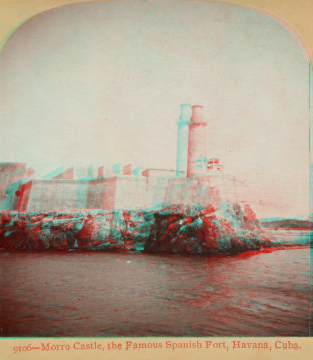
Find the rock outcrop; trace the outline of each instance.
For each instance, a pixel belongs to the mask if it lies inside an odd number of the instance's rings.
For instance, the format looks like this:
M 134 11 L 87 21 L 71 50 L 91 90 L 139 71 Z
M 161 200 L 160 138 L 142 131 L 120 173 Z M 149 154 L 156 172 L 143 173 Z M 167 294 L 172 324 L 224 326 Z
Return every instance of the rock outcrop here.
M 145 250 L 148 252 L 161 252 L 185 254 L 203 254 L 234 253 L 249 250 L 255 250 L 272 245 L 271 241 L 266 237 L 265 232 L 261 230 L 255 215 L 249 206 L 245 208 L 244 213 L 238 204 L 234 204 L 231 210 L 228 204 L 224 204 L 223 211 L 217 211 L 212 207 L 191 213 L 176 213 L 170 209 L 170 210 L 159 212 L 154 215 L 155 221 L 151 230 L 150 235 L 145 244 Z
M 218 211 L 212 207 L 204 209 L 192 209 L 181 206 L 174 206 L 157 210 L 133 211 L 116 210 L 112 212 L 89 210 L 32 213 L 10 212 L 0 212 L 0 249 L 45 249 L 68 250 L 76 249 L 83 250 L 132 251 L 136 252 L 140 251 L 158 253 L 163 252 L 177 254 L 202 254 L 235 253 L 248 250 L 255 250 L 265 247 L 271 247 L 272 243 L 260 227 L 255 214 L 247 204 L 243 211 L 238 204 L 231 204 L 225 203 L 222 209 Z
M 118 250 L 137 251 L 143 249 L 144 242 L 150 231 L 149 221 L 146 220 L 142 213 L 138 212 L 116 211 L 110 212 L 106 212 L 102 210 L 96 211 L 71 211 L 30 213 L 8 212 L 0 213 L 0 248 L 5 249 L 49 249 L 68 250 L 72 249 L 91 250 Z

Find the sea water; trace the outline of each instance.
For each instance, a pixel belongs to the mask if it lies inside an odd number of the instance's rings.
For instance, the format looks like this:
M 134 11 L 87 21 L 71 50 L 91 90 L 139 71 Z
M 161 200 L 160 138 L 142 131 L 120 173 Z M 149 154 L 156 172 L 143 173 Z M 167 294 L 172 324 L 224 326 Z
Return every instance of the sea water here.
M 232 256 L 212 256 L 208 257 L 110 253 L 102 252 L 0 252 L 0 276 L 1 336 L 19 337 L 23 336 L 98 337 L 135 336 L 309 336 L 309 287 L 310 251 L 312 260 L 312 250 L 308 247 L 293 247 L 285 249 L 254 251 Z

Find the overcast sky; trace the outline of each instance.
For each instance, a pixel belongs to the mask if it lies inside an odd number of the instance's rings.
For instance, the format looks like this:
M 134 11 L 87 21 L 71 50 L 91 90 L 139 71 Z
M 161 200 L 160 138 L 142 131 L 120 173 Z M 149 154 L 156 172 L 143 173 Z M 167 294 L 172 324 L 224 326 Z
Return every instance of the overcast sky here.
M 281 199 L 279 211 L 269 209 L 260 216 L 295 216 L 308 214 L 309 176 L 308 129 L 308 66 L 301 48 L 291 34 L 281 25 L 272 19 L 256 11 L 228 4 L 208 3 L 106 3 L 98 2 L 63 7 L 36 16 L 22 25 L 10 38 L 0 55 L 1 161 L 13 161 L 26 162 L 42 175 L 61 165 L 103 165 L 119 162 L 154 168 L 175 168 L 177 124 L 180 103 L 203 104 L 208 123 L 207 130 L 208 157 L 218 157 L 225 166 L 225 172 L 245 180 L 255 188 L 264 190 L 273 196 L 272 200 Z

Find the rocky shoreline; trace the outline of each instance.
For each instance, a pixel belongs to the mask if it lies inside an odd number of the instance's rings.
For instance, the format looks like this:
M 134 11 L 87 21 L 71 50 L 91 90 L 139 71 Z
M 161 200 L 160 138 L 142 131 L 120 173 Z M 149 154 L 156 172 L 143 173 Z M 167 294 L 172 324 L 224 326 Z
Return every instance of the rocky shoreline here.
M 274 247 L 282 245 L 270 240 L 265 231 L 261 227 L 254 213 L 247 204 L 243 210 L 237 203 L 231 204 L 225 203 L 222 210 L 216 210 L 212 207 L 204 209 L 192 209 L 181 206 L 173 206 L 165 208 L 140 211 L 130 211 L 116 210 L 111 212 L 100 210 L 53 211 L 31 212 L 16 212 L 12 211 L 0 212 L 0 250 L 46 250 L 69 251 L 73 250 L 96 251 L 113 251 L 199 255 L 222 254 L 233 254 L 246 251 Z

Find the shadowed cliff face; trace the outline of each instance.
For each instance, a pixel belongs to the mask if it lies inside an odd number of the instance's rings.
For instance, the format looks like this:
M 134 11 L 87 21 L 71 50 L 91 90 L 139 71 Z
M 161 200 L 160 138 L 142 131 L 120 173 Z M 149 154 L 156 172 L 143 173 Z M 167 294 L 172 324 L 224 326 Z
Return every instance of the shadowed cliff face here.
M 176 214 L 172 211 L 167 211 L 159 212 L 154 215 L 155 221 L 151 230 L 150 235 L 145 244 L 145 250 L 148 252 L 163 252 L 185 254 L 204 254 L 235 253 L 247 250 L 256 250 L 273 245 L 260 228 L 258 222 L 254 213 L 249 206 L 245 206 L 245 212 L 243 212 L 239 205 L 234 203 L 231 209 L 228 204 L 224 204 L 223 211 L 217 211 L 212 207 L 207 208 L 197 212 L 181 213 Z
M 110 212 L 92 210 L 32 213 L 4 212 L 0 214 L 0 249 L 25 249 L 90 250 L 135 251 L 181 254 L 202 254 L 235 253 L 248 250 L 254 250 L 274 246 L 260 227 L 254 212 L 246 204 L 244 212 L 238 204 L 229 205 L 225 203 L 222 210 L 217 211 L 212 207 L 204 209 L 192 209 L 181 206 L 174 206 L 160 210 L 140 211 L 124 211 L 118 210 Z

